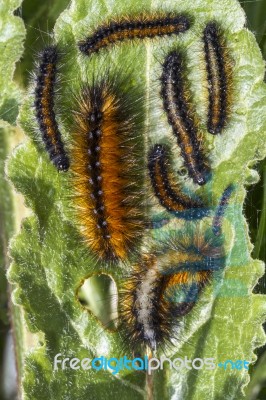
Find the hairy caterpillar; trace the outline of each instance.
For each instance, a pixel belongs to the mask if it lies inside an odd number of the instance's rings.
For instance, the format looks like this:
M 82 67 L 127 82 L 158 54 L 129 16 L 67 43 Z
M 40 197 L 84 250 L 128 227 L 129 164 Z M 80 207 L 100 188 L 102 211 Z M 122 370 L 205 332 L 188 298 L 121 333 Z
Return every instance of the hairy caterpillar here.
M 142 204 L 141 137 L 137 134 L 135 118 L 132 112 L 130 102 L 125 95 L 119 93 L 114 82 L 105 79 L 83 88 L 78 104 L 78 109 L 75 114 L 75 121 L 71 154 L 73 178 L 72 180 L 74 191 L 73 195 L 77 218 L 81 231 L 86 243 L 98 257 L 107 261 L 123 260 L 129 256 L 137 247 L 145 225 Z
M 197 125 L 194 117 L 194 113 L 191 109 L 191 105 L 189 101 L 189 95 L 184 76 L 184 70 L 183 66 L 184 62 L 182 54 L 177 51 L 172 51 L 166 57 L 163 64 L 163 70 L 161 78 L 161 93 L 164 109 L 167 115 L 169 124 L 171 125 L 173 133 L 181 150 L 182 156 L 189 175 L 197 185 L 204 185 L 207 180 L 207 166 L 201 143 L 197 129 Z
M 225 41 L 220 30 L 215 22 L 209 22 L 204 29 L 203 38 L 206 64 L 208 79 L 209 100 L 208 121 L 208 131 L 213 134 L 219 134 L 224 128 L 228 119 L 229 109 L 229 102 L 230 81 L 231 67 L 228 56 L 228 50 L 227 52 Z
M 122 17 L 98 27 L 92 35 L 81 41 L 78 44 L 80 51 L 88 55 L 90 55 L 97 52 L 103 48 L 110 46 L 122 41 L 138 39 L 141 40 L 148 38 L 149 39 L 162 36 L 168 36 L 184 32 L 189 29 L 190 24 L 189 20 L 186 16 L 176 15 L 172 13 L 165 14 L 158 13 L 151 16 L 144 14 L 132 17 Z
M 54 108 L 55 86 L 57 73 L 58 53 L 56 46 L 49 46 L 42 51 L 39 58 L 40 59 L 36 74 L 35 97 L 35 114 L 45 147 L 49 155 L 50 159 L 59 171 L 67 171 L 69 167 L 69 159 L 65 151 L 56 119 Z
M 214 233 L 211 227 L 204 231 L 193 224 L 178 232 L 171 232 L 169 237 L 160 242 L 156 249 L 142 256 L 139 264 L 135 265 L 133 271 L 125 283 L 120 304 L 121 324 L 127 342 L 131 343 L 134 350 L 144 350 L 148 347 L 153 351 L 166 346 L 178 337 L 178 328 L 181 318 L 191 311 L 204 287 L 210 282 L 214 271 L 221 271 L 225 265 L 225 253 L 222 235 Z M 222 201 L 225 197 L 229 200 L 229 186 L 224 192 L 219 203 L 214 222 L 218 213 L 220 217 L 224 215 L 228 202 Z

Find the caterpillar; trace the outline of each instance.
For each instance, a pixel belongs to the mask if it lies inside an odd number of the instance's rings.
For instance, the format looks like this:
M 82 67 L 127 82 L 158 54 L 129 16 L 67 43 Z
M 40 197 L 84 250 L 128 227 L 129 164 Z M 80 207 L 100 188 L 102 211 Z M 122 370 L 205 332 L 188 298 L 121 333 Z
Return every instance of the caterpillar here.
M 74 117 L 75 121 L 73 129 L 73 143 L 71 147 L 73 198 L 78 223 L 85 242 L 98 257 L 108 262 L 112 261 L 125 260 L 138 246 L 145 224 L 145 220 L 142 210 L 142 201 L 141 138 L 137 131 L 137 126 L 132 112 L 130 100 L 123 93 L 119 93 L 116 84 L 110 79 L 106 79 L 84 86 L 78 103 L 78 108 Z
M 35 98 L 34 107 L 35 105 L 35 113 L 38 124 L 46 150 L 48 153 L 51 161 L 59 171 L 67 171 L 69 167 L 69 158 L 65 151 L 56 119 L 55 114 L 54 107 L 55 87 L 57 74 L 58 54 L 57 46 L 49 46 L 42 51 L 39 58 L 40 58 L 36 73 Z
M 224 216 L 224 214 L 231 196 L 235 188 L 233 184 L 230 184 L 224 191 L 220 200 L 214 217 L 213 222 L 212 228 L 214 235 L 218 236 L 221 235 L 221 231 L 222 219 Z
M 209 132 L 214 135 L 220 133 L 224 128 L 228 118 L 230 101 L 229 100 L 231 67 L 226 46 L 225 41 L 220 30 L 215 22 L 209 22 L 204 29 L 203 37 L 205 56 L 206 65 L 208 80 L 209 99 L 208 122 L 207 124 Z
M 221 219 L 224 214 L 232 189 L 232 184 L 224 190 L 218 206 L 211 227 L 205 228 L 197 224 L 191 223 L 186 225 L 185 229 L 178 232 L 171 231 L 168 236 L 159 241 L 156 248 L 143 255 L 138 264 L 133 267 L 133 271 L 125 283 L 121 293 L 120 310 L 121 327 L 124 333 L 126 343 L 131 343 L 133 351 L 146 351 L 147 347 L 152 351 L 163 348 L 171 344 L 178 336 L 178 329 L 181 319 L 191 311 L 197 302 L 201 292 L 211 281 L 214 271 L 220 271 L 224 268 L 226 257 L 222 233 L 213 232 L 217 215 Z
M 87 37 L 85 40 L 81 40 L 78 44 L 79 50 L 87 55 L 90 55 L 96 53 L 103 48 L 110 46 L 122 41 L 138 39 L 141 40 L 147 38 L 151 39 L 156 37 L 167 36 L 184 32 L 189 29 L 190 25 L 189 19 L 185 16 L 179 15 L 175 15 L 171 13 L 166 14 L 156 13 L 150 16 L 145 14 L 141 14 L 133 17 L 122 17 L 115 21 L 108 22 L 102 26 L 98 27 L 92 35 Z
M 139 264 L 134 266 L 133 272 L 127 280 L 121 293 L 122 298 L 120 308 L 121 326 L 125 336 L 126 343 L 130 343 L 135 351 L 144 351 L 147 347 L 154 351 L 167 346 L 178 336 L 178 328 L 181 318 L 189 313 L 196 303 L 201 291 L 210 281 L 214 270 L 221 269 L 224 264 L 224 253 L 221 239 L 206 235 L 201 232 L 193 232 L 193 236 L 188 230 L 177 237 L 173 236 L 160 251 L 143 255 Z
M 177 51 L 171 51 L 165 58 L 162 69 L 161 84 L 161 95 L 163 102 L 164 109 L 167 115 L 169 124 L 171 125 L 173 133 L 181 150 L 182 156 L 189 175 L 197 185 L 205 185 L 208 175 L 207 173 L 208 169 L 198 132 L 194 114 L 189 101 L 189 95 L 184 76 L 184 62 L 182 54 Z
M 150 178 L 154 193 L 158 199 L 161 205 L 165 208 L 170 212 L 179 213 L 183 211 L 191 211 L 196 209 L 203 208 L 203 203 L 199 200 L 194 200 L 182 193 L 182 191 L 174 184 L 169 171 L 169 166 L 167 162 L 167 150 L 164 146 L 160 144 L 156 144 L 150 151 L 148 158 L 148 166 Z

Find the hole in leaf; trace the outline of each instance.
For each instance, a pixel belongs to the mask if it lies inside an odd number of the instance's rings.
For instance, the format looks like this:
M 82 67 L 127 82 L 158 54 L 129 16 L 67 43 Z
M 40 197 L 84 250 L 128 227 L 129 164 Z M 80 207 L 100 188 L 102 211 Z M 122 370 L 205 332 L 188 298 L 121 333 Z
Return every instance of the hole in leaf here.
M 118 306 L 118 296 L 117 287 L 115 282 L 109 275 L 105 274 L 98 274 L 90 277 L 85 280 L 82 284 L 77 291 L 77 296 L 78 300 L 84 309 L 89 311 L 96 316 L 102 325 L 107 329 L 113 330 L 117 328 Z

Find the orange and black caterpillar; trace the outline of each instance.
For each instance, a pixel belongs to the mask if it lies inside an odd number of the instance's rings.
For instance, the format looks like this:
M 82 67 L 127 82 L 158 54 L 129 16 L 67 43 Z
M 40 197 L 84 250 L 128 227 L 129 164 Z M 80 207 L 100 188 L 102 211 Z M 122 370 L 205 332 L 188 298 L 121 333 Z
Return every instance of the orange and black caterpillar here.
M 188 224 L 185 229 L 179 232 L 171 232 L 158 243 L 156 248 L 149 253 L 143 255 L 138 264 L 134 266 L 133 271 L 124 285 L 121 295 L 120 306 L 121 324 L 127 343 L 130 342 L 134 351 L 144 351 L 148 347 L 153 351 L 171 344 L 178 334 L 178 328 L 181 318 L 190 312 L 196 303 L 201 292 L 211 280 L 214 272 L 219 274 L 225 266 L 225 253 L 221 231 L 217 234 L 213 229 L 218 214 L 220 218 L 224 215 L 232 190 L 231 184 L 225 189 L 221 198 L 211 227 L 203 231 L 198 225 Z
M 107 261 L 125 260 L 137 247 L 145 225 L 141 206 L 142 202 L 141 140 L 139 136 L 130 102 L 123 93 L 117 91 L 115 83 L 105 79 L 99 82 L 95 82 L 90 86 L 86 85 L 83 89 L 78 104 L 78 108 L 75 114 L 75 125 L 73 129 L 73 143 L 71 153 L 74 194 L 73 194 L 77 218 L 84 240 L 98 257 Z
M 69 159 L 65 151 L 56 119 L 54 108 L 55 86 L 57 72 L 58 54 L 56 46 L 48 46 L 41 52 L 39 64 L 36 73 L 35 100 L 35 114 L 45 147 L 49 155 L 50 159 L 59 171 L 67 171 L 69 167 Z
M 200 199 L 193 200 L 192 198 L 184 194 L 174 182 L 169 169 L 169 164 L 167 158 L 167 148 L 160 144 L 156 144 L 150 151 L 148 158 L 148 166 L 150 178 L 154 193 L 158 199 L 161 205 L 169 211 L 181 215 L 180 212 L 186 211 L 194 214 L 199 214 L 199 217 L 202 217 L 202 213 L 199 209 L 203 209 L 203 204 Z
M 185 16 L 175 15 L 171 13 L 166 14 L 159 13 L 152 15 L 143 14 L 133 17 L 122 17 L 116 21 L 109 22 L 97 28 L 95 32 L 84 40 L 80 41 L 78 45 L 81 52 L 85 53 L 87 55 L 91 55 L 92 53 L 96 53 L 101 49 L 122 41 L 129 40 L 151 38 L 163 36 L 168 36 L 184 32 L 189 29 L 190 25 L 189 19 Z
M 161 251 L 144 255 L 125 284 L 123 289 L 120 309 L 121 317 L 121 325 L 128 343 L 132 346 L 135 351 L 145 351 L 147 346 L 153 351 L 171 344 L 177 335 L 180 319 L 189 313 L 196 303 L 203 288 L 210 282 L 213 272 L 222 269 L 224 265 L 224 253 L 221 239 L 205 236 L 201 233 L 193 232 L 193 234 L 184 232 L 178 237 L 173 236 Z
M 231 67 L 227 52 L 226 45 L 220 30 L 215 22 L 209 22 L 204 29 L 203 37 L 205 56 L 208 79 L 209 100 L 208 121 L 208 131 L 212 134 L 217 134 L 221 132 L 225 126 L 227 121 L 229 112 L 230 84 Z
M 184 62 L 182 54 L 177 51 L 171 51 L 164 60 L 161 81 L 161 93 L 164 109 L 167 115 L 169 124 L 171 125 L 173 133 L 181 150 L 182 156 L 189 175 L 197 185 L 204 185 L 208 177 L 208 169 L 198 132 L 193 110 L 191 110 L 188 91 L 186 87 L 186 80 L 184 77 L 184 70 L 183 66 Z

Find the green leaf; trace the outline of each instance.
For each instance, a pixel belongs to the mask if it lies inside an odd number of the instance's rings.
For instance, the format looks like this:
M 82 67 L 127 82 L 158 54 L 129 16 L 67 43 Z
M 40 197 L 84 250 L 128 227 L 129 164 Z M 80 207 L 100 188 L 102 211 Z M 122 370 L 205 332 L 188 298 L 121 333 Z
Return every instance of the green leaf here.
M 21 56 L 23 49 L 23 40 L 25 36 L 25 31 L 23 23 L 21 19 L 13 15 L 14 10 L 20 5 L 20 0 L 12 1 L 9 0 L 2 3 L 0 9 L 1 30 L 0 31 L 0 49 L 1 53 L 0 72 L 0 222 L 0 232 L 1 236 L 0 245 L 0 264 L 7 267 L 7 257 L 6 253 L 9 238 L 13 233 L 14 229 L 12 199 L 9 186 L 5 177 L 5 160 L 10 150 L 11 144 L 14 139 L 14 129 L 8 123 L 14 123 L 18 113 L 18 104 L 21 94 L 17 86 L 12 81 L 16 62 Z
M 245 18 L 237 0 L 225 0 L 166 1 L 140 2 L 133 0 L 117 2 L 73 0 L 69 8 L 62 13 L 55 26 L 55 39 L 63 51 L 60 86 L 62 99 L 69 99 L 72 91 L 75 95 L 83 80 L 91 80 L 93 74 L 129 71 L 132 85 L 137 85 L 145 102 L 145 127 L 141 133 L 149 144 L 167 135 L 167 126 L 162 118 L 162 107 L 159 99 L 159 80 L 163 58 L 175 45 L 183 48 L 189 59 L 189 78 L 192 82 L 193 100 L 204 125 L 206 121 L 206 105 L 202 83 L 204 67 L 201 38 L 204 24 L 213 19 L 219 21 L 225 33 L 230 53 L 234 61 L 233 75 L 234 87 L 232 113 L 229 125 L 220 136 L 213 137 L 205 132 L 204 138 L 212 163 L 212 180 L 200 191 L 214 206 L 229 183 L 237 185 L 226 215 L 225 232 L 226 267 L 223 278 L 217 277 L 203 293 L 194 309 L 182 320 L 177 346 L 166 353 L 171 358 L 215 358 L 217 362 L 244 360 L 255 362 L 254 349 L 266 343 L 262 326 L 266 313 L 266 298 L 251 292 L 263 272 L 263 263 L 250 257 L 252 247 L 248 234 L 248 229 L 243 213 L 245 186 L 256 182 L 257 176 L 251 168 L 255 161 L 265 158 L 266 104 L 266 88 L 264 82 L 264 63 L 253 34 L 244 27 Z M 20 111 L 20 123 L 29 137 L 28 141 L 15 151 L 9 163 L 9 176 L 17 190 L 21 192 L 35 215 L 24 222 L 21 232 L 14 240 L 11 247 L 13 263 L 9 271 L 10 281 L 17 285 L 13 300 L 24 307 L 29 328 L 39 335 L 40 343 L 26 358 L 25 373 L 23 387 L 25 399 L 84 399 L 91 398 L 104 399 L 110 396 L 132 399 L 145 398 L 151 389 L 154 398 L 200 400 L 207 397 L 211 400 L 230 399 L 244 399 L 244 390 L 249 380 L 248 370 L 226 368 L 172 371 L 167 367 L 150 378 L 139 372 L 122 371 L 116 376 L 109 371 L 53 370 L 54 356 L 59 353 L 64 357 L 92 358 L 98 356 L 119 357 L 130 352 L 123 344 L 119 329 L 115 332 L 104 329 L 96 317 L 81 306 L 76 294 L 84 279 L 104 271 L 113 277 L 119 291 L 124 270 L 118 266 L 109 268 L 96 261 L 81 240 L 71 210 L 69 173 L 59 174 L 51 163 L 40 142 L 32 105 L 34 101 L 31 88 Z M 116 14 L 127 15 L 164 9 L 192 15 L 194 22 L 193 27 L 181 37 L 134 43 L 126 43 L 96 57 L 93 62 L 78 53 L 77 42 L 89 33 L 91 29 Z M 71 99 L 62 104 L 60 119 L 64 140 L 67 144 L 71 133 L 66 122 L 71 110 Z M 210 218 L 194 223 L 195 230 L 207 228 Z M 183 223 L 177 222 L 178 233 L 182 232 Z M 160 233 L 152 238 L 159 241 Z M 175 168 L 181 166 L 178 159 Z M 151 215 L 158 211 L 155 207 Z
M 15 124 L 18 113 L 18 107 L 22 97 L 19 89 L 13 81 L 13 76 L 15 68 L 15 64 L 22 55 L 23 47 L 23 41 L 25 37 L 25 29 L 22 20 L 13 14 L 17 7 L 21 4 L 21 0 L 7 0 L 0 3 L 0 51 L 1 55 L 0 64 L 0 329 L 1 333 L 0 350 L 0 367 L 2 373 L 4 355 L 6 354 L 6 339 L 9 328 L 9 324 L 12 318 L 14 347 L 17 358 L 17 364 L 18 382 L 22 371 L 22 360 L 23 356 L 22 339 L 21 311 L 15 306 L 9 302 L 9 293 L 12 289 L 8 283 L 6 277 L 6 270 L 9 266 L 10 260 L 8 256 L 8 243 L 15 230 L 15 216 L 12 192 L 9 184 L 5 176 L 5 162 L 12 146 L 16 140 L 16 133 L 14 128 L 9 124 Z M 0 385 L 0 397 L 4 397 L 2 385 Z M 3 380 L 5 376 L 3 372 Z
M 15 83 L 12 82 L 16 62 L 18 61 L 22 54 L 23 48 L 23 41 L 25 37 L 25 30 L 23 22 L 20 18 L 13 15 L 13 13 L 17 7 L 21 4 L 21 0 L 6 0 L 0 6 L 0 17 L 1 21 L 0 44 L 1 57 L 0 70 L 0 118 L 10 123 L 14 123 L 17 115 L 19 101 L 21 95 Z

